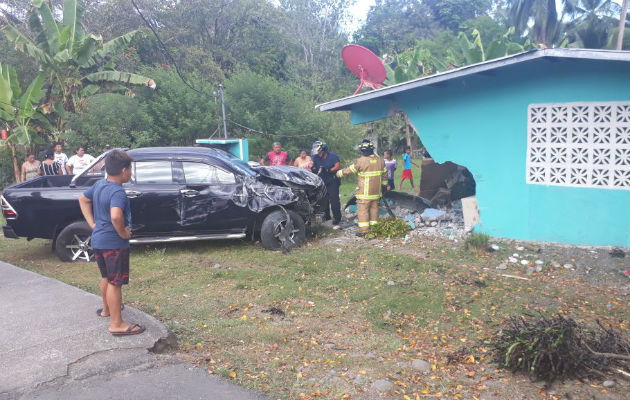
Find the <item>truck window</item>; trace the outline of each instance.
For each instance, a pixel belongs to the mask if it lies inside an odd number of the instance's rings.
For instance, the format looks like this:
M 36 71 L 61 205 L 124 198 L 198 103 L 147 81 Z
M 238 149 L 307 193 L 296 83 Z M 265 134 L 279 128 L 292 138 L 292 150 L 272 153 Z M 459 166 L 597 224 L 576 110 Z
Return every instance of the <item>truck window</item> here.
M 172 170 L 170 161 L 140 161 L 134 163 L 133 174 L 133 180 L 138 184 L 169 184 L 173 183 Z
M 235 183 L 235 178 L 233 174 L 216 167 L 204 163 L 188 162 L 182 162 L 186 183 L 190 185 L 207 185 L 230 184 Z

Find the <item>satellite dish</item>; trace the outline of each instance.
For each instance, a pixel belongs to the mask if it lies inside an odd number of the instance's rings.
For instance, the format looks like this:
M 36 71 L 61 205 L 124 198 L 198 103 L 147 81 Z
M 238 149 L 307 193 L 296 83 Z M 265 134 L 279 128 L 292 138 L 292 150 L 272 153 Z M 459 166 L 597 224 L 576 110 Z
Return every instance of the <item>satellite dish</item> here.
M 345 65 L 349 68 L 352 73 L 360 79 L 360 84 L 353 95 L 356 95 L 363 86 L 367 86 L 373 89 L 381 88 L 386 78 L 386 71 L 382 61 L 370 50 L 362 46 L 354 44 L 350 44 L 343 47 L 341 54 Z

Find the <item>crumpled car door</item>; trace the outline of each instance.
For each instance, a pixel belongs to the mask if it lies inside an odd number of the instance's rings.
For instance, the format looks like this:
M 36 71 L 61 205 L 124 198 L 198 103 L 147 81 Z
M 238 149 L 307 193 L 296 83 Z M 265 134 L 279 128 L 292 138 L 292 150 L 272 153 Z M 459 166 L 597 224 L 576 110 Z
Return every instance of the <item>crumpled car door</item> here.
M 233 173 L 212 165 L 199 162 L 185 162 L 181 162 L 185 183 L 184 187 L 180 190 L 182 205 L 182 216 L 181 221 L 182 229 L 198 234 L 207 233 L 239 233 L 245 230 L 253 214 L 248 208 L 235 204 L 234 197 L 242 185 Z

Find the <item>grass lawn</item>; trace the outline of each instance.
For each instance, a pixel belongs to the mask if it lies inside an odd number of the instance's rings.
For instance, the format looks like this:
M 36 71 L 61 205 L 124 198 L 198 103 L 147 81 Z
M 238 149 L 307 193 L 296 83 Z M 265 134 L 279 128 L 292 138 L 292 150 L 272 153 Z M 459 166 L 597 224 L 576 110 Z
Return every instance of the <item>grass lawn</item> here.
M 395 385 L 384 397 L 398 399 L 428 397 L 501 399 L 506 398 L 553 398 L 525 378 L 494 369 L 487 342 L 504 317 L 525 312 L 561 312 L 592 323 L 595 316 L 619 329 L 628 329 L 627 298 L 605 287 L 589 285 L 562 269 L 540 274 L 526 280 L 503 278 L 494 268 L 512 251 L 508 248 L 492 254 L 469 252 L 459 243 L 426 237 L 403 245 L 402 240 L 368 241 L 321 232 L 302 248 L 285 255 L 263 250 L 259 245 L 246 242 L 200 242 L 188 244 L 132 247 L 132 282 L 125 289 L 125 303 L 137 307 L 166 323 L 178 335 L 181 357 L 244 386 L 267 392 L 278 398 L 376 398 L 370 382 L 385 378 Z M 60 263 L 51 251 L 49 240 L 24 241 L 0 238 L 0 259 L 97 294 L 98 273 L 94 263 Z M 605 389 L 574 382 L 557 386 L 556 397 L 565 392 L 576 399 L 607 393 L 605 398 L 621 398 L 621 389 Z M 419 357 L 431 363 L 431 372 L 425 373 L 411 369 L 411 361 Z M 504 397 L 506 384 L 515 397 Z
M 343 178 L 340 189 L 341 204 L 342 208 L 353 194 L 357 185 L 357 175 L 350 175 Z M 412 164 L 412 171 L 414 179 L 414 188 L 412 189 L 408 180 L 404 182 L 402 192 L 404 192 L 416 195 L 421 174 L 421 168 Z M 397 191 L 401 181 L 400 178 L 402 171 L 403 162 L 401 157 L 394 157 L 397 161 L 398 166 L 395 172 L 395 179 L 396 189 Z M 412 159 L 416 164 L 420 164 L 422 160 L 416 159 Z M 342 164 L 342 169 L 348 166 L 346 164 Z

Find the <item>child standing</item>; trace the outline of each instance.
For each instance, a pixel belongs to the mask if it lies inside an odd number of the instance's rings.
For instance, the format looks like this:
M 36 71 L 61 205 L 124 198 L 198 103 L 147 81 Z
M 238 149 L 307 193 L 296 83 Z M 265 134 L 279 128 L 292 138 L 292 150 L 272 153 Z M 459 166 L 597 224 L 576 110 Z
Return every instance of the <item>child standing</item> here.
M 392 151 L 388 150 L 384 152 L 385 163 L 385 167 L 387 171 L 387 190 L 391 190 L 395 189 L 395 182 L 394 177 L 395 177 L 394 173 L 397 168 L 397 161 L 394 159 L 392 159 Z
M 415 188 L 413 180 L 412 168 L 412 164 L 418 166 L 415 162 L 412 161 L 411 156 L 411 147 L 407 146 L 404 154 L 403 155 L 403 164 L 404 162 L 403 168 L 399 190 L 402 190 L 402 184 L 405 179 L 409 179 L 412 189 Z
M 122 301 L 122 285 L 127 284 L 129 280 L 129 240 L 131 236 L 130 224 L 131 215 L 130 204 L 122 185 L 131 179 L 131 157 L 125 152 L 118 150 L 113 150 L 107 157 L 105 164 L 107 178 L 100 180 L 82 194 L 79 198 L 80 207 L 85 219 L 93 230 L 92 237 L 92 245 L 97 263 L 101 274 L 100 289 L 103 300 L 103 308 L 96 311 L 100 317 L 110 317 L 109 331 L 113 336 L 133 335 L 142 333 L 146 329 L 142 326 L 123 321 L 121 313 Z

